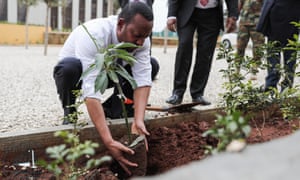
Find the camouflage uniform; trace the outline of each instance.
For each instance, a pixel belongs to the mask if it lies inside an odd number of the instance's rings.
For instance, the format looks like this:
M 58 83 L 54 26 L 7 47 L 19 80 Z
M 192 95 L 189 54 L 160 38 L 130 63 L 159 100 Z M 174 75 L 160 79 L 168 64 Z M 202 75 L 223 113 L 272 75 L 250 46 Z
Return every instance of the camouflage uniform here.
M 264 35 L 256 31 L 256 26 L 258 22 L 263 2 L 263 0 L 240 0 L 240 14 L 239 29 L 237 41 L 237 52 L 240 57 L 243 57 L 245 53 L 245 48 L 246 48 L 249 41 L 249 38 L 251 38 L 253 45 L 252 49 L 253 55 L 254 60 L 260 60 L 260 56 L 257 52 L 257 48 L 260 46 L 264 43 Z

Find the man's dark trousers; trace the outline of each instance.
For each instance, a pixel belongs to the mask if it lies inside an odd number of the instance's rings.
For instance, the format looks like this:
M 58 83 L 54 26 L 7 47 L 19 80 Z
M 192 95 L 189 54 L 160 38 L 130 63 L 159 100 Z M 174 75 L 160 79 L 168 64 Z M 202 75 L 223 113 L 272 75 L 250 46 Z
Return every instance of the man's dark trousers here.
M 194 32 L 197 31 L 196 58 L 193 71 L 190 88 L 190 92 L 193 99 L 203 95 L 207 82 L 209 75 L 213 56 L 216 45 L 217 40 L 220 30 L 222 26 L 220 19 L 221 14 L 218 9 L 219 8 L 203 9 L 195 8 L 193 13 L 187 24 L 182 27 L 178 27 L 178 31 L 179 43 L 176 56 L 175 69 L 173 89 L 173 94 L 176 94 L 182 97 L 186 89 L 188 77 L 192 63 L 193 49 Z

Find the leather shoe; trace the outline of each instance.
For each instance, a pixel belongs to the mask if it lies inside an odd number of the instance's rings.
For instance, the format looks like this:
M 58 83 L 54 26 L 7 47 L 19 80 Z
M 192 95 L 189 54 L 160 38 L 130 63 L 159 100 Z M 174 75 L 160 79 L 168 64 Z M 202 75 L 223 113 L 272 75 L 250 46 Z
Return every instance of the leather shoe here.
M 167 103 L 174 105 L 181 104 L 182 100 L 182 96 L 176 95 L 178 94 L 174 94 L 166 100 L 166 104 Z
M 208 101 L 202 96 L 198 96 L 198 97 L 192 99 L 192 100 L 194 103 L 198 103 L 202 105 L 209 105 L 212 103 Z

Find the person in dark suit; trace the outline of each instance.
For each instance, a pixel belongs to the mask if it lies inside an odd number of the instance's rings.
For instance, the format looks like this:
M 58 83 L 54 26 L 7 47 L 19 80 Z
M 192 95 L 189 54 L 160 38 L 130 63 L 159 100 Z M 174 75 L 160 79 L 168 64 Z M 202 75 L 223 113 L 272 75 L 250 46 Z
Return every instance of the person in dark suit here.
M 167 26 L 170 31 L 177 31 L 178 35 L 178 46 L 176 56 L 172 96 L 165 101 L 170 104 L 180 104 L 181 102 L 187 86 L 187 82 L 192 62 L 194 33 L 197 31 L 197 37 L 196 58 L 191 81 L 190 88 L 190 92 L 193 102 L 198 102 L 203 105 L 212 104 L 203 97 L 205 88 L 207 83 L 211 67 L 211 64 L 218 37 L 221 29 L 224 29 L 223 20 L 223 5 L 221 0 L 196 0 L 187 0 L 183 1 L 177 0 L 169 0 Z M 226 28 L 227 32 L 233 32 L 236 28 L 236 21 L 238 17 L 238 0 L 225 0 L 228 8 L 228 17 L 226 23 Z
M 280 79 L 280 73 L 277 67 L 280 63 L 280 55 L 282 51 L 283 55 L 283 61 L 284 65 L 285 75 L 281 84 L 281 91 L 288 87 L 291 88 L 293 85 L 295 69 L 296 59 L 296 52 L 292 50 L 286 50 L 282 49 L 288 44 L 288 39 L 292 39 L 294 34 L 299 34 L 299 29 L 290 23 L 293 22 L 300 22 L 300 0 L 265 0 L 264 4 L 262 8 L 261 16 L 259 22 L 257 26 L 257 31 L 261 32 L 268 37 L 268 42 L 276 42 L 276 46 L 282 50 L 281 52 L 275 52 L 275 56 L 272 51 L 272 55 L 268 57 L 269 68 L 268 69 L 268 73 L 265 80 L 266 81 L 264 89 L 266 91 L 272 90 L 273 88 L 277 89 L 277 85 Z

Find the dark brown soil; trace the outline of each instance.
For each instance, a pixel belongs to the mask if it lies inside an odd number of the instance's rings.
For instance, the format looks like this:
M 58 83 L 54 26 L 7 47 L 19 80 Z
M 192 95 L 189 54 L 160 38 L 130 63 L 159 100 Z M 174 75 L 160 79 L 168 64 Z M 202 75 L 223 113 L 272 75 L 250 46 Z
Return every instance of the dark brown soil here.
M 161 127 L 149 130 L 151 134 L 148 138 L 149 149 L 148 154 L 147 175 L 153 175 L 165 172 L 175 167 L 181 166 L 193 161 L 202 159 L 206 157 L 204 150 L 205 150 L 204 146 L 209 145 L 216 145 L 218 140 L 211 138 L 203 138 L 201 134 L 211 126 L 209 123 L 202 121 L 200 122 L 184 122 L 177 124 L 173 127 Z M 267 120 L 251 120 L 252 131 L 250 137 L 247 138 L 247 143 L 252 144 L 265 142 L 293 133 L 295 129 L 299 129 L 299 120 L 283 120 L 281 116 L 277 115 Z M 40 169 L 36 172 L 29 170 L 22 170 L 3 162 L 0 166 L 1 169 L 2 179 L 29 179 L 29 176 L 33 176 L 36 179 L 51 179 L 55 178 L 48 172 Z M 111 172 L 111 170 L 106 167 L 102 167 L 93 171 L 88 175 L 81 179 L 121 179 L 116 176 L 116 174 Z

